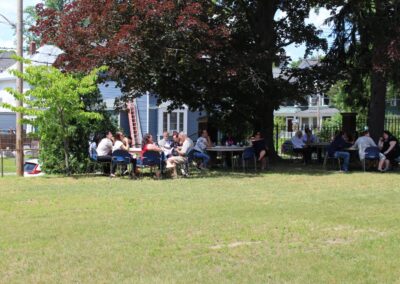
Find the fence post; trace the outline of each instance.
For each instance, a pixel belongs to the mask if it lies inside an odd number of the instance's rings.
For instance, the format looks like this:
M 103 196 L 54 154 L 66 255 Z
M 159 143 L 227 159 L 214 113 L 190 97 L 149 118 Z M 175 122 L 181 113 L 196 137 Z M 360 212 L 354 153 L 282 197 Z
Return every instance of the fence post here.
M 1 177 L 4 177 L 4 163 L 3 154 L 3 150 L 0 150 L 1 155 L 0 153 L 1 159 Z
M 279 126 L 277 123 L 275 126 L 275 150 L 277 154 L 279 151 Z

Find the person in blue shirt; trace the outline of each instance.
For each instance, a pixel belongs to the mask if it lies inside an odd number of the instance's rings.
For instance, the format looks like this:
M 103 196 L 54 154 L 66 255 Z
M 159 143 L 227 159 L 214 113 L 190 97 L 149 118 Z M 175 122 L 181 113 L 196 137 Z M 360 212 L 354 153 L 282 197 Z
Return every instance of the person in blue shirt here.
M 328 149 L 328 154 L 331 158 L 332 157 L 340 159 L 343 159 L 342 168 L 343 172 L 348 172 L 349 168 L 350 157 L 350 153 L 346 151 L 343 150 L 352 146 L 352 144 L 345 141 L 345 134 L 342 130 L 336 133 L 336 134 Z

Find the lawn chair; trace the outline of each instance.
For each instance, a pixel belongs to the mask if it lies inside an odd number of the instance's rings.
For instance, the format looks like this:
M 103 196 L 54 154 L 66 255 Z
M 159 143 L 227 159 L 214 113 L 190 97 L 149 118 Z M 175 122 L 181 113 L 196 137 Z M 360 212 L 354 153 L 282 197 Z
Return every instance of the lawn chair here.
M 117 150 L 112 153 L 112 160 L 111 165 L 112 167 L 116 166 L 120 171 L 122 175 L 123 172 L 122 169 L 129 166 L 131 164 L 131 160 L 132 158 L 129 152 L 127 151 L 121 150 Z
M 196 163 L 196 166 L 194 167 L 199 168 L 197 167 L 198 159 L 194 157 L 195 150 L 193 149 L 189 150 L 189 151 L 186 156 L 187 159 L 183 167 L 184 167 L 183 170 L 185 171 L 186 175 L 189 175 L 190 169 L 192 164 L 193 167 Z
M 146 151 L 143 155 L 138 161 L 137 167 L 142 168 L 142 169 L 146 167 L 150 168 L 150 172 L 152 173 L 154 168 L 159 168 L 162 174 L 164 171 L 164 163 L 162 157 L 162 156 L 159 152 L 153 151 Z
M 254 170 L 257 171 L 257 158 L 254 149 L 251 147 L 247 147 L 243 152 L 242 157 L 242 161 L 243 171 L 246 171 L 247 163 L 249 161 L 253 161 L 254 163 Z
M 281 149 L 281 153 L 289 156 L 291 160 L 294 160 L 294 157 L 298 158 L 299 156 L 299 154 L 294 152 L 294 149 L 293 144 L 291 140 L 287 140 L 282 144 Z
M 97 152 L 95 148 L 90 148 L 89 155 L 90 162 L 87 167 L 87 174 L 94 172 L 98 169 L 99 166 L 101 166 L 102 173 L 103 172 L 105 172 L 104 166 L 106 165 L 109 166 L 109 170 L 108 169 L 106 170 L 111 171 L 112 166 L 112 162 L 110 161 L 99 161 Z
M 327 169 L 327 165 L 329 160 L 331 160 L 333 162 L 333 166 L 334 165 L 336 161 L 338 163 L 339 171 L 341 170 L 341 162 L 340 158 L 335 158 L 337 157 L 331 156 L 329 154 L 329 146 L 328 146 L 325 151 L 325 154 L 323 166 L 326 171 Z
M 379 157 L 380 151 L 378 147 L 367 147 L 369 148 L 365 149 L 365 156 L 363 160 L 361 162 L 363 167 L 364 173 L 366 170 L 366 161 L 379 161 Z

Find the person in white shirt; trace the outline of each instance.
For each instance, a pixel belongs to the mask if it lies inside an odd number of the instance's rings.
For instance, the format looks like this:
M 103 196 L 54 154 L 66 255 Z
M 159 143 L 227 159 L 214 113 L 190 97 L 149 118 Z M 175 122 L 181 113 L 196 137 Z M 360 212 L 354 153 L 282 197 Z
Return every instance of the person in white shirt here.
M 353 147 L 358 149 L 359 151 L 359 155 L 360 161 L 363 161 L 365 158 L 365 150 L 370 147 L 376 147 L 378 148 L 377 144 L 374 141 L 370 136 L 370 134 L 368 130 L 367 130 L 362 133 L 362 136 L 359 137 L 354 144 Z M 381 153 L 379 153 L 379 160 L 384 160 L 385 158 L 385 156 Z
M 212 143 L 207 131 L 208 130 L 203 130 L 200 137 L 198 139 L 194 148 L 195 151 L 193 156 L 198 159 L 202 159 L 202 164 L 198 166 L 201 170 L 207 168 L 210 157 L 206 152 L 207 148 L 212 146 Z
M 113 153 L 120 150 L 128 152 L 129 150 L 129 143 L 128 138 L 124 136 L 122 132 L 117 132 L 115 135 L 115 141 L 112 150 Z M 134 176 L 136 171 L 136 158 L 135 160 L 132 156 L 130 161 L 132 165 L 132 168 L 131 175 Z M 116 164 L 114 164 L 112 168 L 111 177 L 115 177 Z
M 177 150 L 178 156 L 173 156 L 168 159 L 168 163 L 167 168 L 172 168 L 173 170 L 173 177 L 177 177 L 176 166 L 184 164 L 187 160 L 187 156 L 192 149 L 193 147 L 193 142 L 185 133 L 181 132 L 180 134 L 179 132 L 179 139 L 182 146 L 177 148 Z M 183 170 L 182 174 L 187 175 L 187 173 Z
M 159 146 L 163 152 L 165 157 L 168 158 L 171 156 L 172 156 L 173 147 L 173 143 L 169 138 L 169 133 L 168 131 L 164 131 L 163 134 L 163 139 L 161 139 L 158 143 Z
M 301 154 L 303 157 L 304 163 L 307 164 L 311 161 L 311 150 L 309 146 L 305 143 L 303 139 L 303 135 L 301 131 L 297 131 L 295 135 L 291 140 L 291 141 L 293 145 L 293 149 L 294 153 Z
M 111 157 L 113 146 L 113 135 L 110 130 L 106 134 L 105 138 L 102 139 L 97 147 L 97 160 L 100 162 L 111 162 Z

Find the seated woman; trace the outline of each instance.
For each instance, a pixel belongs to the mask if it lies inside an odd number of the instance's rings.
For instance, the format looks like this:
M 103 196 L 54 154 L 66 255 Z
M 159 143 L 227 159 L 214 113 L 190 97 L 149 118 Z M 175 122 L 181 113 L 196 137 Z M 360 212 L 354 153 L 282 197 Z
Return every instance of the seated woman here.
M 381 152 L 385 157 L 386 158 L 380 160 L 378 167 L 378 171 L 384 172 L 388 170 L 390 170 L 389 169 L 391 165 L 395 165 L 395 160 L 399 157 L 400 153 L 399 141 L 388 131 L 384 131 L 383 133 L 383 137 L 380 138 L 378 145 L 381 151 Z
M 267 160 L 266 160 L 268 148 L 267 147 L 264 138 L 263 139 L 260 132 L 256 132 L 256 134 L 251 138 L 252 146 L 255 152 L 257 159 L 257 160 L 261 162 L 261 169 L 264 170 L 266 169 L 267 165 Z
M 142 158 L 146 152 L 156 152 L 161 154 L 161 161 L 163 161 L 165 160 L 165 156 L 163 154 L 163 150 L 155 144 L 153 140 L 153 136 L 151 134 L 147 134 L 143 137 L 142 146 Z M 156 174 L 157 177 L 160 177 L 160 171 L 157 171 Z
M 194 148 L 194 157 L 202 160 L 202 163 L 197 167 L 202 170 L 207 169 L 209 161 L 210 161 L 210 157 L 206 152 L 207 148 L 212 146 L 212 143 L 207 130 L 203 130 L 200 136 L 197 140 L 196 144 Z
M 128 152 L 129 150 L 129 143 L 128 138 L 125 137 L 122 132 L 117 132 L 114 137 L 115 140 L 114 143 L 112 150 L 113 154 L 116 151 L 120 150 Z M 132 177 L 134 177 L 136 170 L 136 158 L 135 160 L 132 156 L 131 159 L 132 169 L 131 173 Z M 111 177 L 115 177 L 115 173 L 116 167 L 117 165 L 114 164 L 112 168 L 112 170 Z

